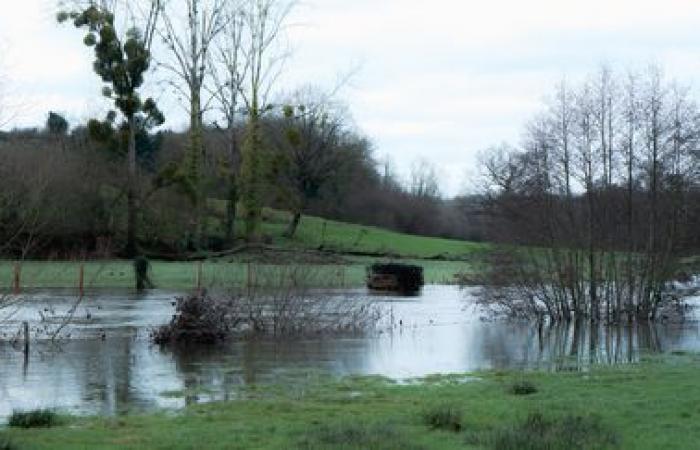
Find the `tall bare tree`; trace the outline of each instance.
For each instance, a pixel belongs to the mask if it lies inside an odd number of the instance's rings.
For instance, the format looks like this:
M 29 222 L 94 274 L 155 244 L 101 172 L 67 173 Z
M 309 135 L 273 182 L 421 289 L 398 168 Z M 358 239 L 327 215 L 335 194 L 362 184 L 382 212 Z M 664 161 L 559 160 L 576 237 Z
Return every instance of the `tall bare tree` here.
M 272 184 L 276 186 L 278 195 L 282 197 L 292 217 L 285 233 L 286 237 L 293 237 L 302 217 L 311 203 L 319 198 L 332 180 L 338 178 L 346 164 L 346 137 L 350 135 L 349 122 L 344 106 L 335 100 L 332 93 L 326 94 L 320 89 L 310 86 L 299 89 L 286 101 L 282 122 L 282 128 L 271 166 Z
M 292 0 L 245 0 L 242 9 L 243 19 L 246 25 L 244 39 L 243 53 L 248 63 L 248 69 L 242 95 L 248 114 L 248 122 L 245 139 L 241 155 L 241 170 L 239 180 L 241 199 L 245 215 L 246 235 L 248 240 L 255 240 L 259 239 L 262 210 L 264 150 L 265 146 L 261 120 L 261 116 L 273 107 L 268 103 L 269 95 L 282 69 L 283 64 L 290 53 L 284 45 L 285 22 L 296 3 Z
M 508 241 L 538 247 L 509 255 L 518 263 L 506 270 L 503 264 L 493 266 L 512 275 L 507 288 L 495 290 L 489 300 L 518 314 L 549 317 L 554 321 L 576 318 L 611 321 L 655 319 L 661 305 L 677 294 L 669 291 L 667 281 L 673 277 L 685 233 L 693 228 L 691 199 L 698 195 L 697 147 L 700 130 L 700 109 L 688 98 L 687 89 L 664 81 L 660 69 L 654 67 L 642 74 L 633 74 L 621 79 L 605 68 L 573 89 L 565 102 L 562 88 L 544 113 L 548 120 L 535 119 L 528 128 L 523 149 L 495 152 L 483 160 L 493 190 L 489 198 L 493 219 Z
M 232 1 L 227 3 L 225 12 L 226 16 L 226 24 L 224 30 L 216 41 L 215 48 L 211 55 L 211 82 L 207 89 L 216 101 L 216 108 L 224 120 L 224 127 L 218 126 L 226 135 L 228 151 L 228 161 L 226 173 L 228 186 L 227 199 L 226 240 L 230 245 L 235 237 L 235 225 L 238 197 L 238 168 L 240 158 L 238 124 L 242 117 L 243 103 L 241 95 L 249 68 L 249 63 L 244 54 L 244 37 L 246 22 L 242 3 Z
M 172 77 L 167 82 L 186 101 L 190 124 L 189 137 L 189 145 L 186 153 L 184 169 L 192 190 L 195 206 L 194 245 L 197 250 L 201 247 L 206 210 L 206 195 L 203 184 L 203 163 L 205 156 L 203 136 L 203 117 L 208 101 L 203 98 L 206 79 L 210 74 L 210 53 L 213 49 L 215 39 L 225 28 L 227 18 L 225 4 L 226 0 L 164 0 L 162 26 L 158 30 L 168 50 L 168 56 L 159 59 L 159 66 L 167 70 Z

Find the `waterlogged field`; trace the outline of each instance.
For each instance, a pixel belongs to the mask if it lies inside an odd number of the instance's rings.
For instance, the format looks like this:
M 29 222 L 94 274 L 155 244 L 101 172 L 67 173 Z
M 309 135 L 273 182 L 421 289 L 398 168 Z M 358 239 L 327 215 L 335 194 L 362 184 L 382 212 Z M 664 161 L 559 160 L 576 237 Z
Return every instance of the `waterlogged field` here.
M 484 321 L 472 302 L 471 291 L 449 286 L 427 286 L 419 297 L 368 296 L 364 289 L 321 290 L 316 294 L 356 304 L 371 301 L 384 312 L 376 331 L 365 335 L 311 336 L 301 339 L 267 340 L 236 340 L 215 346 L 166 349 L 151 344 L 149 332 L 170 320 L 177 291 L 154 291 L 138 294 L 128 290 L 89 290 L 76 307 L 70 324 L 61 330 L 56 343 L 48 340 L 78 301 L 73 289 L 31 292 L 19 311 L 10 311 L 0 330 L 4 340 L 0 347 L 0 424 L 15 411 L 51 407 L 70 414 L 120 415 L 183 408 L 194 404 L 238 399 L 248 390 L 283 384 L 292 386 L 319 378 L 377 375 L 401 382 L 434 374 L 456 374 L 484 370 L 508 370 L 587 371 L 600 365 L 636 364 L 648 354 L 667 354 L 680 351 L 700 351 L 700 333 L 693 317 L 683 323 L 604 327 L 577 327 L 575 323 L 540 329 L 523 322 Z M 29 359 L 24 360 L 20 345 L 13 345 L 24 320 L 28 321 L 34 338 Z
M 628 449 L 632 450 L 695 449 L 700 441 L 700 385 L 697 381 L 700 357 L 686 354 L 644 359 L 640 364 L 562 373 L 540 372 L 480 372 L 470 376 L 436 376 L 400 384 L 378 377 L 353 377 L 336 380 L 320 377 L 308 377 L 292 385 L 248 386 L 239 400 L 205 405 L 194 404 L 179 412 L 100 418 L 59 417 L 58 426 L 28 430 L 12 428 L 0 432 L 7 448 L 67 450 L 84 449 L 366 449 L 553 449 Z

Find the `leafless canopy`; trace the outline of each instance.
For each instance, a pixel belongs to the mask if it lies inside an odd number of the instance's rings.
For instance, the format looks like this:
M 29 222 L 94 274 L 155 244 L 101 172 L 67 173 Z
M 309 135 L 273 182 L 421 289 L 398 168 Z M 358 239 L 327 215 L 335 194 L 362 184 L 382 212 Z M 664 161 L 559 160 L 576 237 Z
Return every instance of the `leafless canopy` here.
M 651 67 L 646 72 L 616 76 L 610 68 L 604 67 L 575 87 L 562 82 L 542 112 L 529 123 L 522 148 L 498 147 L 482 158 L 495 238 L 532 248 L 515 252 L 507 258 L 511 264 L 494 264 L 494 268 L 510 275 L 510 283 L 498 283 L 499 289 L 490 292 L 490 302 L 516 306 L 520 312 L 562 320 L 574 317 L 604 318 L 613 321 L 656 318 L 660 308 L 677 298 L 668 283 L 678 274 L 678 257 L 698 247 L 696 228 L 698 224 L 700 110 L 685 88 L 665 80 L 659 67 Z

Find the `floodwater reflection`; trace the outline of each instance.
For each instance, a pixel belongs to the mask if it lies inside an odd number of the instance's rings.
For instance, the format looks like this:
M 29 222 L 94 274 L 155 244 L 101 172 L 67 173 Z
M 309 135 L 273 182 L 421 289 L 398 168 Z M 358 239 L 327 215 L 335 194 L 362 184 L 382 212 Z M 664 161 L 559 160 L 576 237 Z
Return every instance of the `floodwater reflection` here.
M 95 293 L 81 308 L 77 317 L 81 318 L 70 330 L 72 337 L 55 350 L 40 344 L 33 345 L 30 362 L 25 368 L 23 356 L 8 344 L 0 344 L 0 421 L 15 409 L 54 407 L 73 413 L 115 414 L 178 407 L 193 403 L 240 398 L 245 386 L 284 382 L 291 389 L 306 386 L 322 375 L 376 374 L 398 379 L 417 377 L 438 373 L 456 373 L 487 369 L 587 370 L 591 365 L 635 363 L 646 353 L 700 350 L 700 333 L 695 319 L 678 324 L 639 324 L 611 327 L 574 323 L 539 328 L 530 324 L 483 320 L 470 299 L 470 292 L 447 286 L 428 286 L 420 296 L 411 298 L 373 297 L 387 312 L 386 330 L 374 336 L 347 338 L 329 337 L 303 340 L 234 342 L 215 347 L 166 350 L 149 344 L 148 329 L 167 322 L 171 316 L 174 293 L 157 291 L 138 299 L 126 292 Z M 33 328 L 40 325 L 38 311 L 48 308 L 60 310 L 71 304 L 70 294 L 36 293 L 27 308 L 1 331 L 11 333 L 22 320 L 33 320 Z M 343 295 L 349 301 L 365 301 L 365 291 L 357 290 L 324 295 Z

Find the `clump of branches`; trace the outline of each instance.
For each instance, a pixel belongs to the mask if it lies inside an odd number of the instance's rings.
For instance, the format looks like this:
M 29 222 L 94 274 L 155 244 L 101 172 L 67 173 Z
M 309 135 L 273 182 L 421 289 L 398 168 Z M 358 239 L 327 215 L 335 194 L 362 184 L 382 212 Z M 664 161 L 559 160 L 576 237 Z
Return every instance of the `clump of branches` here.
M 700 190 L 698 142 L 700 137 L 700 110 L 685 88 L 666 82 L 658 68 L 651 68 L 647 73 L 615 77 L 610 69 L 604 69 L 574 88 L 562 83 L 543 112 L 530 123 L 522 149 L 503 147 L 492 149 L 483 159 L 487 185 L 487 207 L 491 217 L 493 237 L 519 246 L 518 250 L 510 250 L 507 258 L 499 254 L 491 263 L 495 280 L 485 280 L 491 288 L 483 290 L 482 302 L 499 307 L 515 315 L 562 321 L 584 319 L 613 322 L 657 319 L 660 308 L 678 299 L 678 292 L 670 289 L 681 255 L 698 247 L 695 231 L 700 211 L 697 207 Z M 505 281 L 496 271 L 509 274 Z
M 313 269 L 306 267 L 283 267 L 267 268 L 252 266 L 245 288 L 219 289 L 210 292 L 205 290 L 178 300 L 175 314 L 169 323 L 155 330 L 151 336 L 156 344 L 201 343 L 209 344 L 235 337 L 248 338 L 266 338 L 299 337 L 312 335 L 353 334 L 368 332 L 375 329 L 381 318 L 381 311 L 377 306 L 365 300 L 361 301 L 334 296 L 312 289 L 312 281 L 316 275 Z

